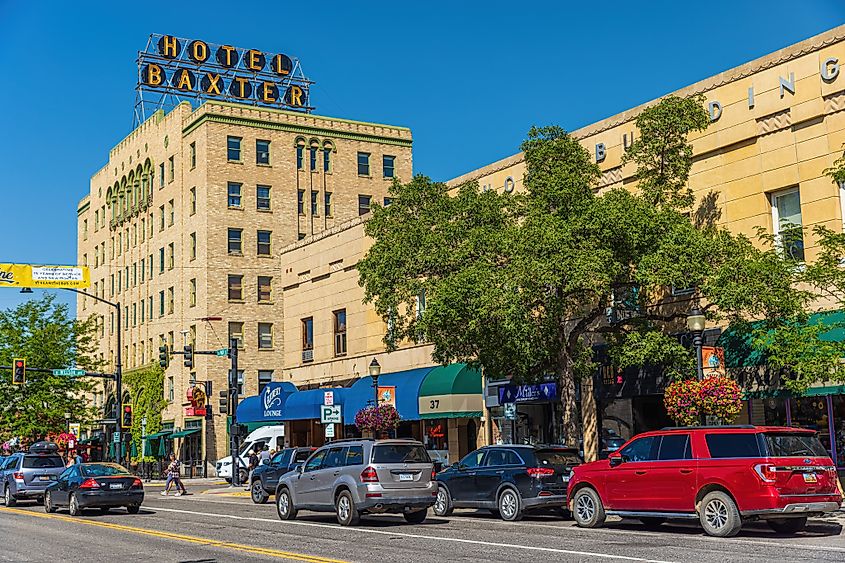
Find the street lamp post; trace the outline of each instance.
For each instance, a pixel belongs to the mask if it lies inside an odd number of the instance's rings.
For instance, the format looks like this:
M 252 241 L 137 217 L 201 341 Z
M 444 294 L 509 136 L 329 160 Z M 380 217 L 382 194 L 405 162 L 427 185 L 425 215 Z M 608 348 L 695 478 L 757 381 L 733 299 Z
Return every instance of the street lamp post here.
M 70 425 L 71 413 L 65 411 L 64 416 L 66 424 L 66 432 L 70 434 Z
M 702 357 L 703 335 L 706 320 L 704 315 L 697 306 L 687 314 L 687 326 L 693 338 L 692 342 L 695 349 L 696 365 L 696 374 L 699 381 L 703 380 L 703 366 Z M 700 423 L 702 426 L 706 425 L 706 419 L 702 413 Z
M 369 373 L 373 381 L 372 385 L 374 390 L 374 400 L 375 398 L 374 406 L 378 408 L 378 384 L 379 376 L 381 371 L 381 367 L 379 363 L 375 357 L 369 365 Z

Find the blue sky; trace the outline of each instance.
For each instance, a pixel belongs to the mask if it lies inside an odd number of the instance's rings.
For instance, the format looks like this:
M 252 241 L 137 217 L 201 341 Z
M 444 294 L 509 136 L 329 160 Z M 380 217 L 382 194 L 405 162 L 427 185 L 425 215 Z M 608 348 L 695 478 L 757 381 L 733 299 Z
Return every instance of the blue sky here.
M 152 32 L 295 55 L 310 78 L 316 81 L 311 100 L 319 114 L 408 126 L 414 131 L 414 170 L 443 181 L 516 152 L 530 125 L 558 124 L 571 131 L 844 23 L 845 1 L 821 0 L 597 2 L 402 2 L 157 2 L 33 2 L 0 0 L 0 144 L 3 202 L 0 220 L 0 262 L 75 263 L 75 211 L 78 200 L 88 192 L 90 176 L 106 162 L 108 150 L 132 128 L 137 53 Z M 0 290 L 0 310 L 14 305 L 26 298 L 12 289 Z

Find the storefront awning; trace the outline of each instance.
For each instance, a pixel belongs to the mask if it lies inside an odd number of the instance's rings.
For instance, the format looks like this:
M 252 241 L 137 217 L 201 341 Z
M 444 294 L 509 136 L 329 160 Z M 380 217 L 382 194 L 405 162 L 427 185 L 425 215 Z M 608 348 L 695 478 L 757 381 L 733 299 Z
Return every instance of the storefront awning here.
M 201 428 L 193 428 L 189 429 L 174 433 L 169 437 L 173 439 L 178 438 L 183 438 L 200 432 Z
M 298 391 L 289 395 L 285 403 L 282 414 L 282 420 L 320 420 L 320 408 L 324 403 L 325 392 L 332 391 L 334 396 L 334 405 L 340 405 L 344 411 L 345 409 L 344 405 L 346 393 L 350 390 L 346 388 L 323 388 L 310 390 Z
M 402 420 L 420 420 L 420 414 L 418 403 L 420 388 L 425 377 L 435 368 L 431 367 L 426 367 L 383 374 L 379 377 L 378 382 L 379 387 L 395 387 L 395 405 Z M 347 391 L 344 401 L 344 423 L 350 425 L 355 423 L 355 417 L 358 412 L 374 402 L 375 394 L 370 376 L 364 376 L 357 380 Z
M 463 364 L 451 364 L 447 366 L 440 366 L 433 369 L 427 374 L 420 387 L 418 406 L 421 419 L 444 418 L 473 418 L 482 416 L 483 404 L 483 389 L 482 376 L 480 370 L 470 368 Z
M 145 438 L 148 440 L 157 439 L 167 437 L 174 432 L 172 431 L 174 430 L 164 430 L 162 431 L 148 435 Z
M 289 382 L 272 382 L 267 385 L 259 395 L 248 397 L 239 402 L 237 409 L 237 419 L 239 423 L 250 424 L 248 423 L 270 424 L 284 420 L 283 415 L 288 397 L 292 394 L 297 393 L 297 388 Z

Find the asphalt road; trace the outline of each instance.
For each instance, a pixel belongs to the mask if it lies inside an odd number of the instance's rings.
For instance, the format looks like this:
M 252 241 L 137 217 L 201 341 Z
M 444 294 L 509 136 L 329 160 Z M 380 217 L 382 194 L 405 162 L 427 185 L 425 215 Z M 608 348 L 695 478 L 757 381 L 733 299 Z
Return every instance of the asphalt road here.
M 635 523 L 623 521 L 609 522 L 604 529 L 584 530 L 552 516 L 531 516 L 519 523 L 507 523 L 482 513 L 457 511 L 451 518 L 429 517 L 422 525 L 409 525 L 396 516 L 365 517 L 358 528 L 339 528 L 331 514 L 301 513 L 297 521 L 283 522 L 276 517 L 274 504 L 253 505 L 243 493 L 228 495 L 224 489 L 182 497 L 160 497 L 158 488 L 150 487 L 140 515 L 128 515 L 122 508 L 101 516 L 96 510 L 74 519 L 64 511 L 48 516 L 40 505 L 23 503 L 14 509 L 0 507 L 0 561 L 66 561 L 107 562 L 141 560 L 164 562 L 203 563 L 236 561 L 381 562 L 441 563 L 455 561 L 527 561 L 537 562 L 590 561 L 735 562 L 742 561 L 845 561 L 845 517 L 812 521 L 806 532 L 790 537 L 776 535 L 764 525 L 747 525 L 736 539 L 707 538 L 699 528 L 686 524 L 668 524 L 653 533 Z

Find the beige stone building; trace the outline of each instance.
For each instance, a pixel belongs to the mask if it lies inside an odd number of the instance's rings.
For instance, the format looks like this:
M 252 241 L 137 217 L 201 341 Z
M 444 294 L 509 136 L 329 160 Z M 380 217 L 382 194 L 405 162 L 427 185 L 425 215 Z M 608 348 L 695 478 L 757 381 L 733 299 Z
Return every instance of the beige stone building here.
M 160 344 L 179 351 L 189 342 L 198 350 L 226 349 L 230 338 L 239 338 L 240 387 L 244 396 L 255 395 L 267 382 L 281 380 L 285 361 L 281 281 L 287 268 L 278 260 L 281 247 L 368 213 L 373 202 L 383 203 L 393 178 L 410 179 L 412 171 L 411 132 L 406 128 L 210 101 L 194 109 L 185 102 L 166 114 L 159 111 L 111 149 L 106 165 L 91 177 L 90 192 L 78 203 L 78 262 L 91 268 L 92 294 L 121 305 L 123 327 L 118 327 L 113 308 L 80 295 L 77 307 L 78 318 L 99 317 L 100 356 L 114 369 L 116 330 L 122 330 L 124 372 L 157 363 Z M 162 417 L 166 429 L 196 430 L 171 444 L 185 460 L 213 462 L 227 450 L 226 416 L 214 415 L 213 431 L 205 432 L 203 419 L 185 416 L 186 392 L 194 381 L 213 381 L 214 395 L 210 401 L 216 412 L 216 391 L 226 388 L 229 359 L 197 355 L 191 372 L 176 355 L 165 372 L 163 394 L 166 405 Z M 107 415 L 115 401 L 111 387 L 97 389 L 91 401 Z

